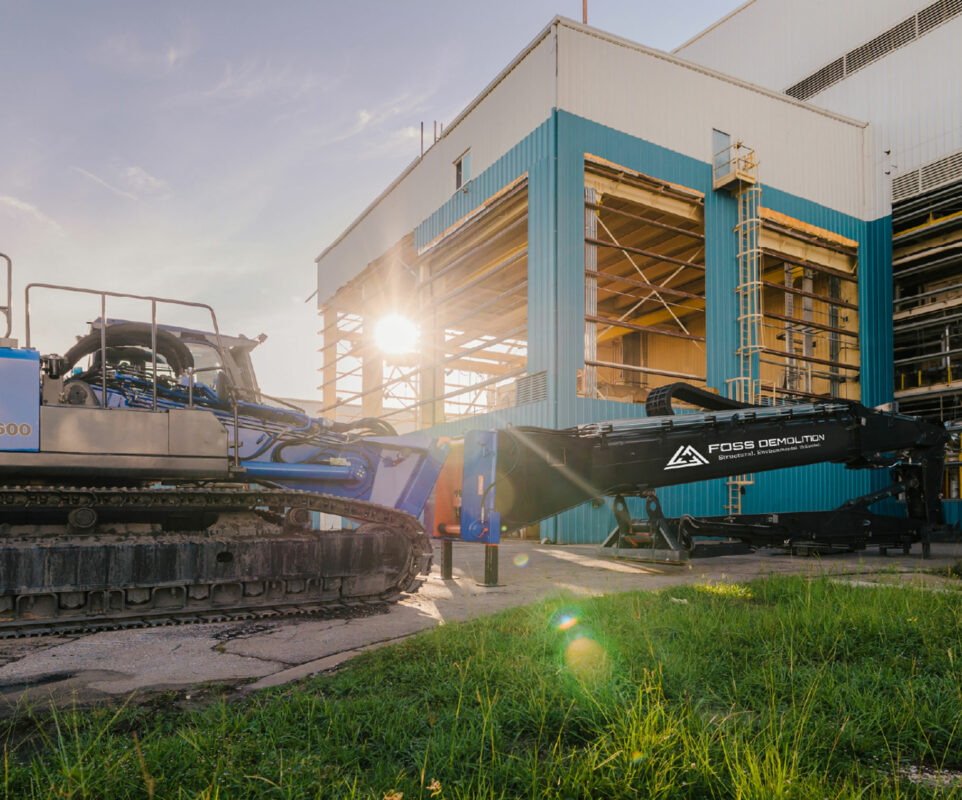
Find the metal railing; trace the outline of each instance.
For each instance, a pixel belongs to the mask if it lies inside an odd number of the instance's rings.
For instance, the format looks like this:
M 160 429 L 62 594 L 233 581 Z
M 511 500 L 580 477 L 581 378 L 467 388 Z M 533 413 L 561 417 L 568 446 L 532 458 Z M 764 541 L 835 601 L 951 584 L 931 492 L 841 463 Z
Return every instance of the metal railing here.
M 4 338 L 9 338 L 12 331 L 12 262 L 9 256 L 0 252 L 0 256 L 6 263 L 6 286 L 5 305 L 0 306 L 0 311 L 4 316 L 6 321 Z
M 157 367 L 158 363 L 157 348 L 157 308 L 159 304 L 202 309 L 210 314 L 218 354 L 222 365 L 226 364 L 226 356 L 215 312 L 212 307 L 204 303 L 68 286 L 42 283 L 31 283 L 26 286 L 24 291 L 25 347 L 31 348 L 30 292 L 34 289 L 42 289 L 72 293 L 92 295 L 100 298 L 100 328 L 101 408 L 107 409 L 107 318 L 106 309 L 108 297 L 149 302 L 151 309 L 152 411 L 157 411 L 158 382 Z M 231 386 L 230 397 L 234 422 L 232 447 L 235 467 L 239 466 L 239 453 L 240 449 L 237 398 L 236 393 Z M 193 373 L 204 371 L 208 368 L 201 368 L 189 374 L 189 406 L 193 406 Z
M 759 163 L 754 149 L 747 146 L 739 140 L 713 154 L 713 183 L 716 189 L 727 182 L 736 180 L 750 183 L 756 183 L 758 179 L 758 169 Z

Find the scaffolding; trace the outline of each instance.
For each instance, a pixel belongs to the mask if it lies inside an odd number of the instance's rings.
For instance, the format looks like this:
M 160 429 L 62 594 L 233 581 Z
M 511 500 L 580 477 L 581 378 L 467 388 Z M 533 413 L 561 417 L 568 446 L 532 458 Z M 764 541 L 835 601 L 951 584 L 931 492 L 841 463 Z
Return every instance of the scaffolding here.
M 577 377 L 580 396 L 632 403 L 643 403 L 651 389 L 673 381 L 706 382 L 704 197 L 702 193 L 585 153 L 584 232 L 584 366 Z
M 962 425 L 962 181 L 955 180 L 893 203 L 894 350 L 895 398 L 900 411 L 946 423 L 955 429 Z M 962 461 L 956 444 L 948 454 L 943 495 L 945 499 L 960 500 L 960 478 Z

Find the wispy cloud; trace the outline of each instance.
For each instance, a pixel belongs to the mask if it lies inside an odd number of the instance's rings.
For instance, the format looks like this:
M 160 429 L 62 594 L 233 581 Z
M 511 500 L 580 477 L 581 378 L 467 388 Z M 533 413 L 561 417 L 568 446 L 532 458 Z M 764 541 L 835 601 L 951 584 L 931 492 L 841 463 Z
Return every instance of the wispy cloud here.
M 182 45 L 178 45 L 170 44 L 166 50 L 165 57 L 168 67 L 173 68 L 183 61 L 192 53 L 192 49 Z
M 48 227 L 53 230 L 58 234 L 63 234 L 63 229 L 61 225 L 41 211 L 38 207 L 33 204 L 15 197 L 7 195 L 0 195 L 0 206 L 16 214 L 25 215 Z
M 230 104 L 240 104 L 263 99 L 269 99 L 281 104 L 299 102 L 310 96 L 318 97 L 330 91 L 339 83 L 339 79 L 305 70 L 292 64 L 278 64 L 270 60 L 251 59 L 240 63 L 226 62 L 221 78 L 214 84 L 201 93 L 201 97 L 207 100 L 217 100 Z
M 141 166 L 127 166 L 119 175 L 119 180 L 125 185 L 125 189 L 83 168 L 74 166 L 73 170 L 88 179 L 105 188 L 111 192 L 127 199 L 137 201 L 146 196 L 157 196 L 166 195 L 169 191 L 169 185 L 166 181 L 151 174 Z
M 166 181 L 151 174 L 141 167 L 136 165 L 127 167 L 124 171 L 124 177 L 128 185 L 133 189 L 141 194 L 160 195 L 166 194 L 169 190 L 169 185 Z
M 90 54 L 91 59 L 114 69 L 132 70 L 153 69 L 174 69 L 184 62 L 194 53 L 195 48 L 186 40 L 155 45 L 145 45 L 138 35 L 130 33 L 120 33 L 101 40 Z
M 364 150 L 356 154 L 355 158 L 364 159 L 406 151 L 412 142 L 420 138 L 420 128 L 407 124 L 395 128 L 398 118 L 407 119 L 416 118 L 427 106 L 435 93 L 433 88 L 420 93 L 406 92 L 395 96 L 373 107 L 363 108 L 355 112 L 353 122 L 315 130 L 311 135 L 311 148 L 321 149 L 356 139 L 362 132 L 368 134 Z
M 92 181 L 98 184 L 116 194 L 131 200 L 138 200 L 137 196 L 112 185 L 105 180 L 94 174 L 82 168 L 74 166 L 73 170 Z
M 371 121 L 375 116 L 365 109 L 361 109 L 357 115 L 357 122 L 355 128 L 358 132 L 364 129 Z

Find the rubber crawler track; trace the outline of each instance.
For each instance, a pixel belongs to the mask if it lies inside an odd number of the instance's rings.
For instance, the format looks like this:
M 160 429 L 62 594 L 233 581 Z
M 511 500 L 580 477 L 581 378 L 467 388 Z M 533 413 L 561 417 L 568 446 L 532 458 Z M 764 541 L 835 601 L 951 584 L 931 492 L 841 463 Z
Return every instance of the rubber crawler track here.
M 17 628 L 0 628 L 0 640 L 27 638 L 45 635 L 78 635 L 105 631 L 198 624 L 206 624 L 258 620 L 276 620 L 298 617 L 338 618 L 351 609 L 359 607 L 384 608 L 400 599 L 400 594 L 387 593 L 381 596 L 366 597 L 343 601 L 293 606 L 269 606 L 233 611 L 228 609 L 212 611 L 179 613 L 161 610 L 151 614 L 120 619 L 75 617 L 69 620 L 39 621 L 18 621 Z
M 297 490 L 214 486 L 200 487 L 118 488 L 60 487 L 0 487 L 0 522 L 11 515 L 36 509 L 61 509 L 66 513 L 78 508 L 119 512 L 133 519 L 142 511 L 202 511 L 225 512 L 254 511 L 279 521 L 283 518 L 264 510 L 303 509 L 349 518 L 360 523 L 386 526 L 403 534 L 411 546 L 406 570 L 402 571 L 397 583 L 388 590 L 375 595 L 340 597 L 330 600 L 313 598 L 302 604 L 286 600 L 279 603 L 237 608 L 224 607 L 182 610 L 163 608 L 117 617 L 104 613 L 93 615 L 0 621 L 0 639 L 53 634 L 75 634 L 99 631 L 172 625 L 336 614 L 354 607 L 381 606 L 398 601 L 402 592 L 416 592 L 431 567 L 433 552 L 431 541 L 416 518 L 405 512 L 368 502 Z

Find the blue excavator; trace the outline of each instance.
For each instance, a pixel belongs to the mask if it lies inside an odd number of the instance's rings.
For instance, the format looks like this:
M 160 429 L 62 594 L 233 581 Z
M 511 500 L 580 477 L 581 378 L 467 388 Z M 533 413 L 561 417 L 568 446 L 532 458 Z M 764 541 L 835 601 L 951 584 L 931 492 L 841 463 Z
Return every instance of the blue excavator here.
M 505 530 L 516 530 L 586 501 L 614 496 L 619 546 L 690 548 L 692 535 L 728 535 L 759 546 L 794 540 L 905 547 L 927 538 L 942 520 L 938 493 L 946 434 L 941 426 L 840 400 L 769 408 L 748 407 L 690 387 L 668 387 L 652 394 L 646 419 L 594 424 L 561 431 L 533 428 L 472 431 L 458 442 L 440 442 L 418 434 L 399 436 L 384 420 L 361 418 L 347 424 L 317 417 L 260 391 L 249 356 L 261 340 L 222 335 L 213 309 L 205 304 L 45 284 L 25 287 L 23 347 L 12 338 L 11 261 L 0 253 L 7 266 L 7 304 L 0 307 L 6 330 L 0 341 L 0 636 L 313 613 L 345 606 L 391 602 L 418 588 L 431 568 L 434 539 L 473 541 L 495 546 Z M 660 486 L 823 461 L 892 471 L 891 485 L 823 517 L 796 515 L 787 530 L 764 519 L 664 518 L 652 491 Z M 64 354 L 42 354 L 31 345 L 30 295 L 39 291 L 91 296 L 100 302 L 101 314 Z M 210 315 L 208 331 L 159 324 L 158 311 L 185 306 Z M 150 309 L 150 322 L 110 319 L 106 303 L 116 298 L 139 301 Z M 892 495 L 907 501 L 907 519 L 872 515 L 867 506 Z M 642 525 L 630 519 L 624 497 L 646 496 L 650 516 Z M 339 530 L 316 530 L 317 513 L 341 520 Z M 673 416 L 672 396 L 703 411 Z

